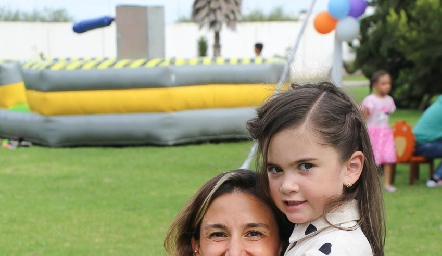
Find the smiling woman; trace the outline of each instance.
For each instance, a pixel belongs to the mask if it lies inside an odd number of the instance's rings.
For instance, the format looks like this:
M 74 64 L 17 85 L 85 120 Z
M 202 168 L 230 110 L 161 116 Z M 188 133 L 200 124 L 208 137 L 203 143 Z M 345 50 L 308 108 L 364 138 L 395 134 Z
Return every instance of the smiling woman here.
M 193 256 L 240 255 L 273 256 L 281 255 L 284 250 L 286 241 L 290 232 L 290 225 L 283 225 L 284 221 L 267 198 L 261 197 L 257 185 L 258 177 L 257 173 L 249 170 L 236 170 L 224 173 L 213 178 L 203 185 L 184 207 L 177 216 L 170 227 L 165 240 L 164 246 L 169 255 L 178 256 Z

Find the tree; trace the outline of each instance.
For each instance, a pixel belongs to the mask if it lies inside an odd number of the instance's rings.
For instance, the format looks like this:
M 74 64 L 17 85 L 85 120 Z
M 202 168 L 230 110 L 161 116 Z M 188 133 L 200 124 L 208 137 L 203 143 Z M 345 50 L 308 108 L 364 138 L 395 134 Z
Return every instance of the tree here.
M 376 7 L 374 14 L 361 20 L 361 32 L 360 45 L 354 47 L 356 51 L 355 66 L 360 68 L 366 77 L 370 77 L 373 72 L 379 69 L 387 70 L 391 75 L 394 81 L 392 93 L 398 107 L 423 108 L 434 95 L 442 92 L 442 71 L 439 63 L 442 56 L 442 38 L 439 34 L 442 29 L 442 11 L 440 0 L 374 0 L 370 3 Z
M 214 56 L 221 56 L 220 32 L 224 23 L 229 29 L 235 30 L 237 21 L 239 21 L 241 17 L 241 6 L 242 0 L 195 0 L 193 4 L 192 18 L 195 22 L 199 24 L 201 30 L 204 26 L 208 26 L 210 30 L 214 30 L 214 37 L 215 37 L 213 49 Z
M 69 22 L 73 20 L 73 19 L 68 13 L 65 9 L 55 9 L 45 8 L 42 10 L 38 10 L 36 9 L 30 12 L 22 11 L 18 10 L 14 10 L 4 7 L 0 7 L 0 21 L 16 21 L 39 22 Z
M 272 9 L 270 13 L 266 16 L 262 11 L 257 9 L 252 11 L 247 15 L 242 16 L 242 21 L 247 22 L 252 22 L 273 21 L 294 21 L 298 20 L 296 17 L 288 15 L 289 14 L 284 13 L 284 11 L 282 7 L 277 7 L 273 9 Z

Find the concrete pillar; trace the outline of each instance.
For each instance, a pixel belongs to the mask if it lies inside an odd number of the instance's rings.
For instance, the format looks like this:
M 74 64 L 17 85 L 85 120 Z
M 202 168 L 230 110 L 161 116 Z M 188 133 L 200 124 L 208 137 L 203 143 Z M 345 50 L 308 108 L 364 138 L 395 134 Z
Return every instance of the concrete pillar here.
M 165 32 L 164 9 L 162 6 L 148 6 L 120 5 L 116 7 L 116 19 L 115 19 L 117 30 L 117 58 L 122 59 L 126 59 L 146 58 L 150 59 L 155 58 L 165 58 Z

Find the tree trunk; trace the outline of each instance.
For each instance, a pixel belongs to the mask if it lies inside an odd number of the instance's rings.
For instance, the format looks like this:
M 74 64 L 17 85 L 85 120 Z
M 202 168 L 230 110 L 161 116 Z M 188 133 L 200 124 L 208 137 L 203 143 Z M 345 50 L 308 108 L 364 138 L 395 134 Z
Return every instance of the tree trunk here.
M 220 37 L 220 33 L 219 31 L 215 31 L 215 39 L 213 47 L 213 56 L 215 57 L 219 57 L 221 56 L 221 52 Z

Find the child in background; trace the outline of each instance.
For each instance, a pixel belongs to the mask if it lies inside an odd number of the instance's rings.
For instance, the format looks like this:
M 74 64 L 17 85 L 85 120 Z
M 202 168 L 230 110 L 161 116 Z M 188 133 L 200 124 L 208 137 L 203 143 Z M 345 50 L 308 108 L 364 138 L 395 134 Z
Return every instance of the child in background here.
M 364 118 L 360 109 L 344 91 L 330 83 L 325 82 L 318 84 L 300 85 L 274 96 L 257 110 L 257 116 L 246 123 L 251 136 L 258 141 L 258 153 L 257 164 L 260 170 L 262 192 L 271 198 L 276 205 L 286 216 L 289 221 L 295 224 L 285 255 L 290 256 L 313 255 L 344 255 L 364 256 L 369 255 L 384 256 L 385 221 L 381 186 Z
M 380 70 L 373 74 L 370 81 L 370 93 L 374 88 L 374 93 L 367 96 L 362 102 L 362 106 L 365 116 L 367 119 L 367 125 L 374 153 L 376 164 L 383 167 L 384 177 L 384 189 L 389 192 L 395 192 L 396 188 L 392 186 L 394 171 L 394 165 L 396 162 L 396 153 L 393 132 L 389 124 L 389 115 L 395 111 L 396 107 L 393 98 L 387 94 L 391 91 L 391 80 L 390 76 L 386 71 Z
M 254 49 L 256 56 L 257 57 L 261 57 L 262 50 L 263 48 L 263 44 L 261 43 L 256 43 Z

